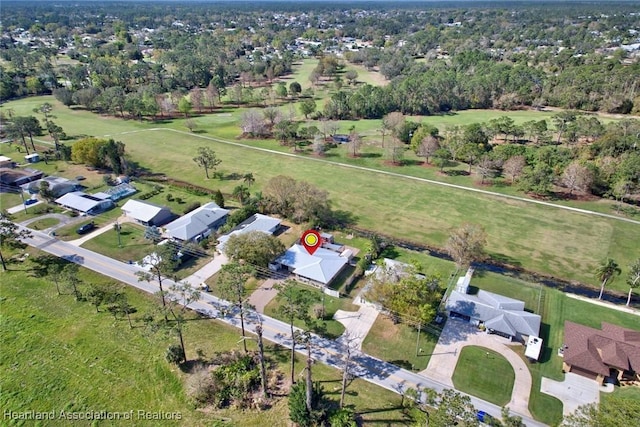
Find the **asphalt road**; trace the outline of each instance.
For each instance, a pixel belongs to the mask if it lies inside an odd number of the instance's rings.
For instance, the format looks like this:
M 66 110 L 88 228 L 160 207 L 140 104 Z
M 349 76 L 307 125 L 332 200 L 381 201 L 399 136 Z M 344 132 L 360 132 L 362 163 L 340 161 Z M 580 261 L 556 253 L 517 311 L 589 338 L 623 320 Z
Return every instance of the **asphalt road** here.
M 99 273 L 149 293 L 155 293 L 160 290 L 156 282 L 141 282 L 135 274 L 143 269 L 135 265 L 130 265 L 57 239 L 37 231 L 31 230 L 32 237 L 23 240 L 29 245 L 56 256 L 63 258 Z M 449 387 L 441 383 L 375 358 L 359 351 L 352 351 L 351 370 L 353 375 L 400 394 L 411 388 L 418 390 L 430 388 L 439 392 Z M 263 325 L 263 338 L 291 349 L 291 341 L 288 324 L 253 311 L 246 317 L 245 330 L 253 332 L 260 319 Z M 228 302 L 203 292 L 199 301 L 189 306 L 203 315 L 215 318 L 239 328 L 239 320 L 235 315 Z M 343 344 L 314 335 L 311 341 L 313 359 L 339 369 L 344 365 L 343 356 L 346 352 Z M 497 418 L 501 418 L 501 408 L 489 402 L 470 396 L 475 407 Z M 512 414 L 521 416 L 527 426 L 544 426 L 544 424 L 516 412 Z M 167 290 L 175 283 L 169 279 L 164 279 L 163 284 Z M 299 353 L 306 355 L 306 347 L 297 346 Z

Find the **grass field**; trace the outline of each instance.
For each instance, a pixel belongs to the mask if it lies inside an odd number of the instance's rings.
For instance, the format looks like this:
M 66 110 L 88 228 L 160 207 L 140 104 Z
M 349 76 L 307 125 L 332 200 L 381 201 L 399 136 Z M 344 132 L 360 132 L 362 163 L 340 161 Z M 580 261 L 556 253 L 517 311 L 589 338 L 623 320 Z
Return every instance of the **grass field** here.
M 510 400 L 515 378 L 515 374 L 511 365 L 500 353 L 486 348 L 475 346 L 467 346 L 462 348 L 452 380 L 457 389 L 488 401 L 500 406 L 505 406 Z
M 226 174 L 252 172 L 258 181 L 251 191 L 259 191 L 270 178 L 283 172 L 328 190 L 335 208 L 352 212 L 360 226 L 398 237 L 442 246 L 451 229 L 466 221 L 478 222 L 485 227 L 489 236 L 487 251 L 496 258 L 533 270 L 596 285 L 592 270 L 603 258 L 612 257 L 626 270 L 638 249 L 639 226 L 633 224 L 536 205 L 414 181 L 406 178 L 344 168 L 330 162 L 348 162 L 343 153 L 326 157 L 327 163 L 301 157 L 288 157 L 225 144 L 207 138 L 212 134 L 234 139 L 238 133 L 237 119 L 242 110 L 197 117 L 201 134 L 180 134 L 164 131 L 129 133 L 152 126 L 185 129 L 179 120 L 165 124 L 150 124 L 102 117 L 78 110 L 70 110 L 56 104 L 55 111 L 59 121 L 71 135 L 86 134 L 109 135 L 124 142 L 132 158 L 148 169 L 229 193 L 240 182 L 232 179 L 207 180 L 192 160 L 198 146 L 211 146 L 223 161 L 219 168 Z M 423 118 L 427 121 L 465 123 L 505 115 L 503 111 L 465 111 L 453 115 Z M 396 168 L 378 165 L 376 169 L 423 177 L 437 175 L 433 169 L 417 165 Z M 34 106 L 46 101 L 53 101 L 51 97 L 39 97 L 8 103 L 6 107 L 13 108 L 17 114 L 27 114 Z M 509 112 L 516 121 L 551 113 L 537 112 Z M 249 141 L 249 145 L 268 148 L 278 151 L 289 150 L 268 141 Z M 353 164 L 372 166 L 371 162 L 380 162 L 374 158 L 354 159 Z M 609 288 L 626 291 L 623 278 L 610 283 Z M 355 122 L 371 131 L 377 126 L 374 121 Z M 596 207 L 610 211 L 612 207 L 605 202 Z
M 231 418 L 231 425 L 254 426 L 289 426 L 286 399 L 279 398 L 270 410 L 263 412 L 252 410 L 199 411 L 194 408 L 185 396 L 183 382 L 188 375 L 164 361 L 164 351 L 172 340 L 159 335 L 146 335 L 141 326 L 131 329 L 125 320 L 115 320 L 106 311 L 96 314 L 93 306 L 85 302 L 76 302 L 71 295 L 58 296 L 54 286 L 46 280 L 36 279 L 21 271 L 2 273 L 0 284 L 0 336 L 3 346 L 0 356 L 0 368 L 4 374 L 0 376 L 0 403 L 6 411 L 122 411 L 139 410 L 154 412 L 180 412 L 182 421 L 162 422 L 162 425 L 203 426 L 225 418 Z M 360 380 L 354 380 L 347 389 L 347 405 L 352 405 L 360 412 L 367 425 L 406 425 L 407 419 L 399 408 L 400 396 Z M 212 320 L 198 320 L 194 317 L 184 330 L 188 358 L 194 359 L 198 348 L 209 358 L 216 352 L 238 349 L 238 330 Z M 321 383 L 330 398 L 338 400 L 341 373 L 318 363 L 313 370 L 314 378 Z M 129 302 L 138 310 L 133 316 L 135 322 L 156 303 L 151 296 L 128 289 Z M 270 345 L 266 348 L 268 356 L 277 361 L 282 372 L 287 373 L 288 351 Z M 107 283 L 108 279 L 81 269 L 80 277 L 87 283 Z M 136 421 L 135 426 L 158 426 L 158 421 Z M 59 420 L 45 425 L 69 425 L 68 421 Z M 8 425 L 29 425 L 18 422 Z M 98 425 L 120 425 L 107 423 Z

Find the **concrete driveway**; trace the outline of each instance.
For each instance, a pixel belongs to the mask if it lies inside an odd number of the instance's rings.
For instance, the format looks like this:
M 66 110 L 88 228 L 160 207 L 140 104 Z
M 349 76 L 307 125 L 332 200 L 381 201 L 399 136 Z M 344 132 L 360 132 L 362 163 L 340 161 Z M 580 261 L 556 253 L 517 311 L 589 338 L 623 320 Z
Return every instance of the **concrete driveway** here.
M 596 381 L 573 373 L 566 373 L 564 381 L 560 382 L 543 377 L 541 383 L 541 392 L 554 396 L 563 402 L 563 415 L 568 415 L 574 412 L 580 406 L 593 403 L 599 403 L 600 387 Z
M 252 305 L 258 313 L 264 313 L 264 309 L 271 300 L 277 296 L 278 292 L 276 285 L 283 282 L 282 280 L 267 279 L 262 283 L 260 287 L 255 290 L 250 296 L 248 301 L 250 305 Z
M 467 322 L 454 319 L 448 319 L 437 344 L 431 356 L 428 366 L 420 374 L 431 378 L 453 387 L 452 377 L 462 348 L 471 345 L 488 348 L 499 353 L 507 359 L 514 369 L 515 377 L 511 400 L 507 405 L 514 412 L 531 416 L 528 409 L 529 397 L 532 385 L 532 378 L 525 361 L 510 347 L 516 344 L 505 338 L 495 335 L 486 334 Z

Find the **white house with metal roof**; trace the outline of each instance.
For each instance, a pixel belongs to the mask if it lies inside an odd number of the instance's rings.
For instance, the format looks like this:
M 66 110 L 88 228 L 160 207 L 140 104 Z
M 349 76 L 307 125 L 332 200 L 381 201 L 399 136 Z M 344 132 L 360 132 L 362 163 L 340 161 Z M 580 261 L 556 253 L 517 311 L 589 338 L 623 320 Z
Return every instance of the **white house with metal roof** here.
M 173 214 L 168 207 L 160 206 L 144 201 L 130 199 L 121 208 L 125 215 L 146 226 L 160 226 L 170 221 L 173 216 Z
M 325 287 L 329 285 L 346 266 L 349 262 L 349 252 L 345 251 L 341 253 L 330 250 L 322 247 L 317 249 L 312 255 L 301 245 L 296 243 L 274 262 L 285 267 L 302 281 L 309 282 L 317 286 Z
M 224 246 L 231 236 L 245 233 L 253 231 L 259 231 L 271 235 L 277 231 L 281 223 L 280 219 L 256 213 L 237 226 L 229 233 L 219 237 L 217 249 L 220 253 L 224 251 Z
M 215 230 L 225 223 L 229 212 L 229 210 L 219 207 L 215 202 L 210 202 L 202 206 L 165 225 L 165 234 L 172 238 L 183 241 L 198 241 L 209 236 Z
M 55 200 L 55 202 L 67 208 L 83 213 L 94 215 L 112 208 L 115 205 L 111 199 L 107 198 L 95 197 L 98 195 L 92 195 L 79 191 L 70 192 Z

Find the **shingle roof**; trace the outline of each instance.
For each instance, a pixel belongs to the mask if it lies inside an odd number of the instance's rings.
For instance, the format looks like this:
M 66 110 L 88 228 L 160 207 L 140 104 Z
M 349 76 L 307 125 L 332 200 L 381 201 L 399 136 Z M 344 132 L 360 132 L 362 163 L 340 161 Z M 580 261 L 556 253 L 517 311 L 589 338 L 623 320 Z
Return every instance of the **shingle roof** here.
M 291 268 L 295 274 L 326 285 L 331 282 L 334 278 L 348 262 L 347 257 L 342 257 L 339 253 L 323 248 L 318 248 L 311 256 L 304 247 L 298 244 L 295 244 L 276 260 L 276 262 Z
M 612 367 L 640 372 L 640 332 L 624 328 L 604 322 L 602 322 L 602 330 L 589 327 L 565 320 L 565 336 L 564 361 L 569 365 L 605 376 L 609 376 L 609 367 Z
M 482 320 L 486 327 L 513 336 L 517 333 L 530 336 L 539 336 L 541 317 L 536 314 L 524 311 L 524 302 L 497 294 L 481 290 L 475 295 L 464 294 L 454 290 L 450 295 L 446 304 L 447 311 L 452 311 L 478 319 Z
M 194 238 L 206 232 L 218 221 L 228 215 L 229 210 L 220 207 L 212 201 L 179 218 L 171 222 L 165 226 L 167 234 L 175 238 L 186 241 Z

